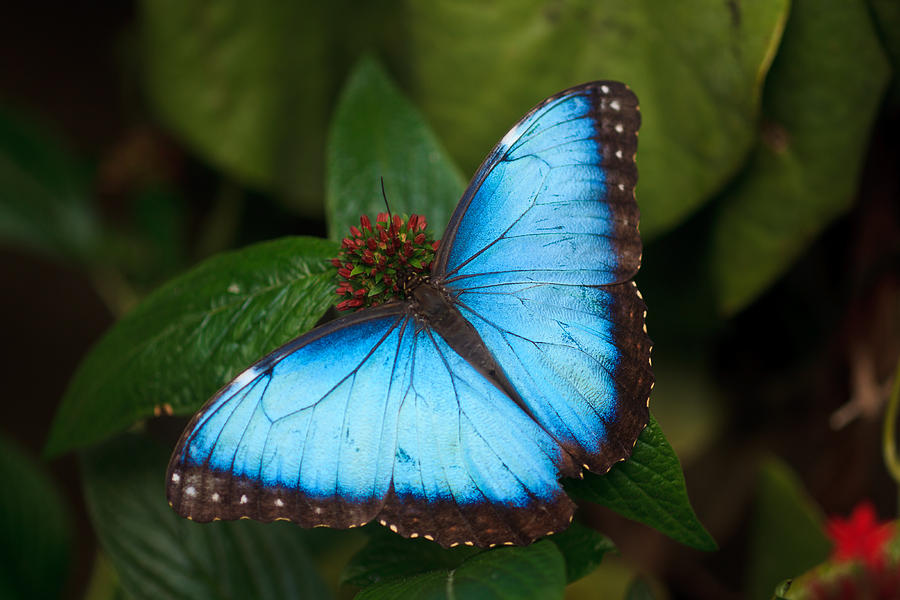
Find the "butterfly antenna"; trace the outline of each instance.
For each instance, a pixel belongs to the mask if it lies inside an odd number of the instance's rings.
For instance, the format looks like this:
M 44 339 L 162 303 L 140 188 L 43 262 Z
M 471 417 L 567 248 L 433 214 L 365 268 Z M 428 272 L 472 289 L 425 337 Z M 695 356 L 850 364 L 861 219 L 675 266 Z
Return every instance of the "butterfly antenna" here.
M 381 185 L 381 189 L 383 198 L 389 218 L 389 228 L 388 230 L 390 234 L 393 234 L 393 220 L 392 215 L 388 201 L 386 195 L 383 175 L 380 178 Z

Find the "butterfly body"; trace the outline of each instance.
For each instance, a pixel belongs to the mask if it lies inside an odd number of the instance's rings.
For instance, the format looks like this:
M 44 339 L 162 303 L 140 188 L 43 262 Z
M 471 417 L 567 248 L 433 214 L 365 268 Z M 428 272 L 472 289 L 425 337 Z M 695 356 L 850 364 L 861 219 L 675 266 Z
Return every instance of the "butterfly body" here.
M 524 544 L 568 525 L 575 507 L 558 482 L 561 478 L 579 476 L 584 468 L 601 474 L 628 455 L 648 417 L 647 400 L 652 383 L 643 302 L 631 279 L 640 264 L 638 213 L 634 198 L 637 101 L 623 84 L 595 81 L 548 98 L 520 121 L 491 152 L 471 182 L 449 224 L 429 275 L 408 283 L 404 298 L 333 321 L 297 338 L 250 367 L 213 397 L 189 423 L 170 461 L 167 488 L 170 502 L 179 514 L 201 521 L 247 517 L 260 520 L 288 519 L 305 526 L 355 527 L 375 519 L 403 536 L 430 538 L 446 546 Z

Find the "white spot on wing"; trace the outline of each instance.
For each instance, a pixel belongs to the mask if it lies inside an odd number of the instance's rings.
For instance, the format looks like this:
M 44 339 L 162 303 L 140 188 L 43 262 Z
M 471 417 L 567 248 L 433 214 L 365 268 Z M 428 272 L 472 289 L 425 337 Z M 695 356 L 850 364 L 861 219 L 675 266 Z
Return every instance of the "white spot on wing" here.
M 504 148 L 508 148 L 518 139 L 521 134 L 520 129 L 520 125 L 515 126 L 509 131 L 504 135 L 500 142 L 500 146 Z
M 602 85 L 601 88 L 600 88 L 603 94 L 608 94 L 610 90 L 608 86 L 604 85 Z
M 609 103 L 610 108 L 611 108 L 616 111 L 620 110 L 621 106 L 618 100 L 614 100 Z
M 621 150 L 617 150 L 615 153 L 616 157 L 620 159 L 622 159 L 623 158 L 623 154 Z
M 248 502 L 248 498 L 246 495 L 242 495 L 240 499 L 240 504 L 247 504 Z
M 283 507 L 284 506 L 284 502 L 279 498 L 278 497 L 275 501 L 275 505 L 279 507 Z
M 229 387 L 233 387 L 239 389 L 243 387 L 249 383 L 259 375 L 259 371 L 257 367 L 250 367 L 235 378 Z
M 617 133 L 622 133 L 624 130 L 624 128 L 622 124 L 621 123 L 617 123 L 614 128 Z
M 220 499 L 220 495 L 216 492 L 214 492 L 211 497 L 212 501 L 214 502 L 218 502 Z
M 178 483 L 180 480 L 180 475 L 177 473 L 173 473 L 171 479 L 172 482 L 174 483 Z
M 192 497 L 196 496 L 197 492 L 194 486 L 188 486 L 185 490 L 185 494 L 188 496 Z

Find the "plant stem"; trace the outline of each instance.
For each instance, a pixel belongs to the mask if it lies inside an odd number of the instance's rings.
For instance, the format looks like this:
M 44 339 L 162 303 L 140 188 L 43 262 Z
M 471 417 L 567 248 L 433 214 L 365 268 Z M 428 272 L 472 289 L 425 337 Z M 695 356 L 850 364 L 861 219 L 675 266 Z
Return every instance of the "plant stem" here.
M 900 488 L 900 457 L 898 457 L 896 435 L 898 411 L 900 411 L 900 362 L 898 362 L 898 368 L 895 374 L 891 394 L 888 401 L 883 428 L 883 452 L 886 469 Z M 900 508 L 900 496 L 898 496 L 898 508 Z

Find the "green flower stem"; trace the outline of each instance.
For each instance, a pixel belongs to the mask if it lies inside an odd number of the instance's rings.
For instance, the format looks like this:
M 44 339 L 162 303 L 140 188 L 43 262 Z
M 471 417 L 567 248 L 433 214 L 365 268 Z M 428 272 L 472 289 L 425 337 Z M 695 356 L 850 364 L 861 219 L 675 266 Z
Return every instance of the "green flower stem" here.
M 883 449 L 885 464 L 889 473 L 896 483 L 900 486 L 900 457 L 898 457 L 896 435 L 896 428 L 898 413 L 900 409 L 900 362 L 898 362 L 898 368 L 894 378 L 893 388 L 888 403 L 886 411 L 883 429 Z M 900 497 L 898 497 L 898 507 L 900 507 Z

